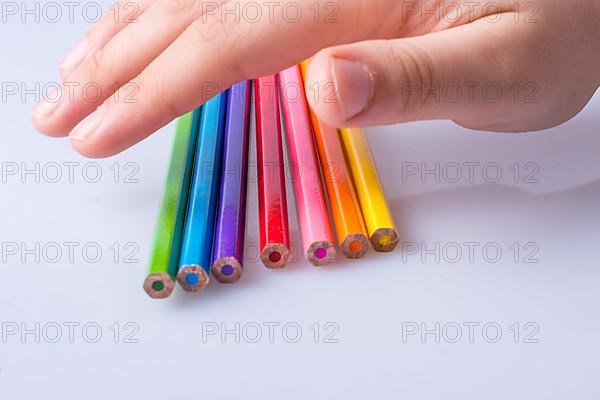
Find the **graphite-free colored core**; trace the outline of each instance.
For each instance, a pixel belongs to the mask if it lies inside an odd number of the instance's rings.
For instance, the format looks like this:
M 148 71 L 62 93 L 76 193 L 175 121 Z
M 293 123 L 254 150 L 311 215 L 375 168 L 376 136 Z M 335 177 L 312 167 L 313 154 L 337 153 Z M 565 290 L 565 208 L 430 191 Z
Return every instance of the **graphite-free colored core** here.
M 379 237 L 378 242 L 380 246 L 388 246 L 391 244 L 392 240 L 392 238 L 388 235 L 383 235 Z
M 315 256 L 319 259 L 324 259 L 327 255 L 327 251 L 325 248 L 321 247 L 319 248 L 317 248 L 315 252 Z
M 199 278 L 197 274 L 195 274 L 189 273 L 191 274 L 187 274 L 185 278 L 185 281 L 188 285 L 193 286 L 197 285 L 199 282 Z
M 164 290 L 165 286 L 164 282 L 162 281 L 154 281 L 152 284 L 152 289 L 157 292 Z
M 274 263 L 276 263 L 280 261 L 282 257 L 281 253 L 277 251 L 274 251 L 269 254 L 269 260 Z
M 350 251 L 354 253 L 359 253 L 362 249 L 363 247 L 360 241 L 356 240 L 354 240 L 350 242 L 349 247 Z
M 230 265 L 224 265 L 221 270 L 222 274 L 225 276 L 231 276 L 234 272 L 234 268 Z

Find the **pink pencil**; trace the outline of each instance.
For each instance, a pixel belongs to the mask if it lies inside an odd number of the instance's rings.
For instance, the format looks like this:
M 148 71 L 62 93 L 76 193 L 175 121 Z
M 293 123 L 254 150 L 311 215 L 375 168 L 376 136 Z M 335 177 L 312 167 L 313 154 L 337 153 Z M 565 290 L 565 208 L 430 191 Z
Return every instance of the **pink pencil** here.
M 334 259 L 336 252 L 331 225 L 329 219 L 318 161 L 316 152 L 304 89 L 299 66 L 294 66 L 279 73 L 281 95 L 288 147 L 292 170 L 296 203 L 304 251 L 307 258 L 313 265 L 318 266 L 325 265 Z

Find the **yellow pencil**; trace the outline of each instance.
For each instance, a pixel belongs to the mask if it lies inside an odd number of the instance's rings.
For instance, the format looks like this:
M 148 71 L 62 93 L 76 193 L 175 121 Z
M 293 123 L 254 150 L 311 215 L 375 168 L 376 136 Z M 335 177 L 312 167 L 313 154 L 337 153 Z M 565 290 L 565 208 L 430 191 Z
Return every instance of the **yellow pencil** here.
M 340 133 L 358 197 L 371 242 L 375 250 L 379 252 L 392 252 L 399 242 L 399 235 L 390 212 L 378 175 L 366 135 L 363 129 L 355 128 L 342 128 Z

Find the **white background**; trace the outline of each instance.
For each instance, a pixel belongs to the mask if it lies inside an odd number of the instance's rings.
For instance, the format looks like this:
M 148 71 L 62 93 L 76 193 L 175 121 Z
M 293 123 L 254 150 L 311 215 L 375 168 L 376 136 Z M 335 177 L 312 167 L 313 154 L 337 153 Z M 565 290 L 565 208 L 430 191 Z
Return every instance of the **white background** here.
M 36 322 L 45 333 L 36 344 L 35 334 L 6 336 L 0 340 L 0 392 L 5 399 L 157 399 L 186 397 L 280 399 L 398 397 L 466 399 L 594 398 L 599 389 L 598 265 L 600 178 L 600 98 L 596 97 L 580 115 L 563 126 L 541 133 L 518 135 L 491 134 L 468 131 L 447 122 L 415 123 L 369 130 L 369 137 L 392 209 L 405 245 L 392 255 L 369 254 L 366 259 L 315 270 L 302 259 L 282 271 L 270 271 L 249 259 L 242 279 L 235 287 L 212 284 L 199 297 L 176 291 L 168 301 L 153 301 L 141 290 L 170 153 L 173 125 L 165 128 L 140 145 L 112 159 L 91 161 L 78 156 L 65 140 L 54 140 L 38 135 L 30 125 L 29 112 L 34 100 L 31 94 L 23 101 L 16 95 L 3 102 L 0 109 L 0 160 L 5 171 L 17 165 L 19 174 L 4 176 L 0 186 L 0 242 L 5 250 L 15 242 L 20 250 L 15 256 L 3 250 L 1 266 L 0 319 L 4 333 L 12 327 L 34 329 Z M 76 23 L 21 22 L 15 17 L 0 25 L 2 82 L 24 83 L 29 88 L 57 80 L 56 65 L 88 26 L 80 17 Z M 247 243 L 257 242 L 256 184 L 251 183 L 248 200 Z M 432 169 L 437 163 L 448 172 L 436 182 L 435 176 L 402 176 L 414 164 Z M 425 324 L 429 330 L 440 324 L 439 344 L 434 335 L 402 337 L 408 323 Z M 452 184 L 455 163 L 478 162 L 473 183 L 467 175 Z M 234 328 L 240 323 L 240 343 L 233 334 L 202 337 L 210 326 Z M 103 251 L 98 262 L 87 261 L 82 254 L 83 245 L 91 243 Z M 482 165 L 497 162 L 503 175 L 498 183 L 488 183 L 495 174 L 482 175 Z M 502 248 L 501 258 L 496 264 L 485 258 L 481 248 L 487 244 Z M 82 327 L 90 322 L 103 330 L 98 343 L 87 343 L 95 334 L 93 327 L 83 336 Z M 23 167 L 33 169 L 36 163 L 51 176 L 21 175 Z M 338 343 L 325 343 L 325 324 L 339 328 L 333 337 Z M 139 329 L 132 338 L 138 343 L 124 343 L 127 323 Z M 303 329 L 297 344 L 293 327 L 284 335 L 281 327 L 288 322 Z M 495 329 L 481 332 L 487 322 L 502 328 L 502 337 L 494 344 Z M 62 339 L 51 344 L 54 323 L 62 326 Z M 80 323 L 70 344 L 66 322 Z M 524 181 L 532 165 L 537 166 L 536 183 Z M 538 327 L 534 343 L 523 343 L 531 327 Z M 64 242 L 79 242 L 71 261 Z M 480 323 L 470 344 L 467 322 Z M 299 240 L 295 214 L 290 214 L 294 242 Z M 249 343 L 255 335 L 254 324 L 263 326 L 259 343 Z M 56 263 L 52 262 L 54 242 L 64 251 Z M 471 260 L 464 242 L 479 243 Z M 126 247 L 136 250 L 132 263 L 125 263 Z M 136 168 L 133 183 L 123 182 L 132 165 Z M 454 344 L 454 324 L 462 326 L 462 337 Z M 49 182 L 56 172 L 56 162 L 63 176 L 57 184 Z M 73 182 L 69 182 L 67 162 L 75 162 Z M 269 342 L 268 322 L 280 323 Z M 37 245 L 51 253 L 23 254 Z M 536 263 L 524 263 L 526 255 L 534 248 Z M 98 183 L 86 182 L 94 177 L 97 166 L 103 175 Z M 514 323 L 520 323 L 519 344 L 514 341 Z M 315 344 L 314 323 L 319 323 L 320 336 Z M 519 163 L 520 176 L 515 179 L 513 164 Z M 454 262 L 457 244 L 464 253 Z M 115 342 L 114 323 L 119 323 L 119 336 Z M 114 242 L 122 249 L 115 260 Z M 514 242 L 521 248 L 515 261 Z

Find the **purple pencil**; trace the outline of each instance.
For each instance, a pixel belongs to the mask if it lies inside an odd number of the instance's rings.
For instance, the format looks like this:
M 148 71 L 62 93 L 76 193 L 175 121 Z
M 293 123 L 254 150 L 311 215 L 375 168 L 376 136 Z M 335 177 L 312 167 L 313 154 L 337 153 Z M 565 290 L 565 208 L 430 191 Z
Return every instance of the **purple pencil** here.
M 228 99 L 222 163 L 220 196 L 216 220 L 216 227 L 213 248 L 213 262 L 211 270 L 214 277 L 221 283 L 235 283 L 242 275 L 246 205 L 248 150 L 251 86 L 249 81 L 242 81 L 233 86 L 230 90 Z

